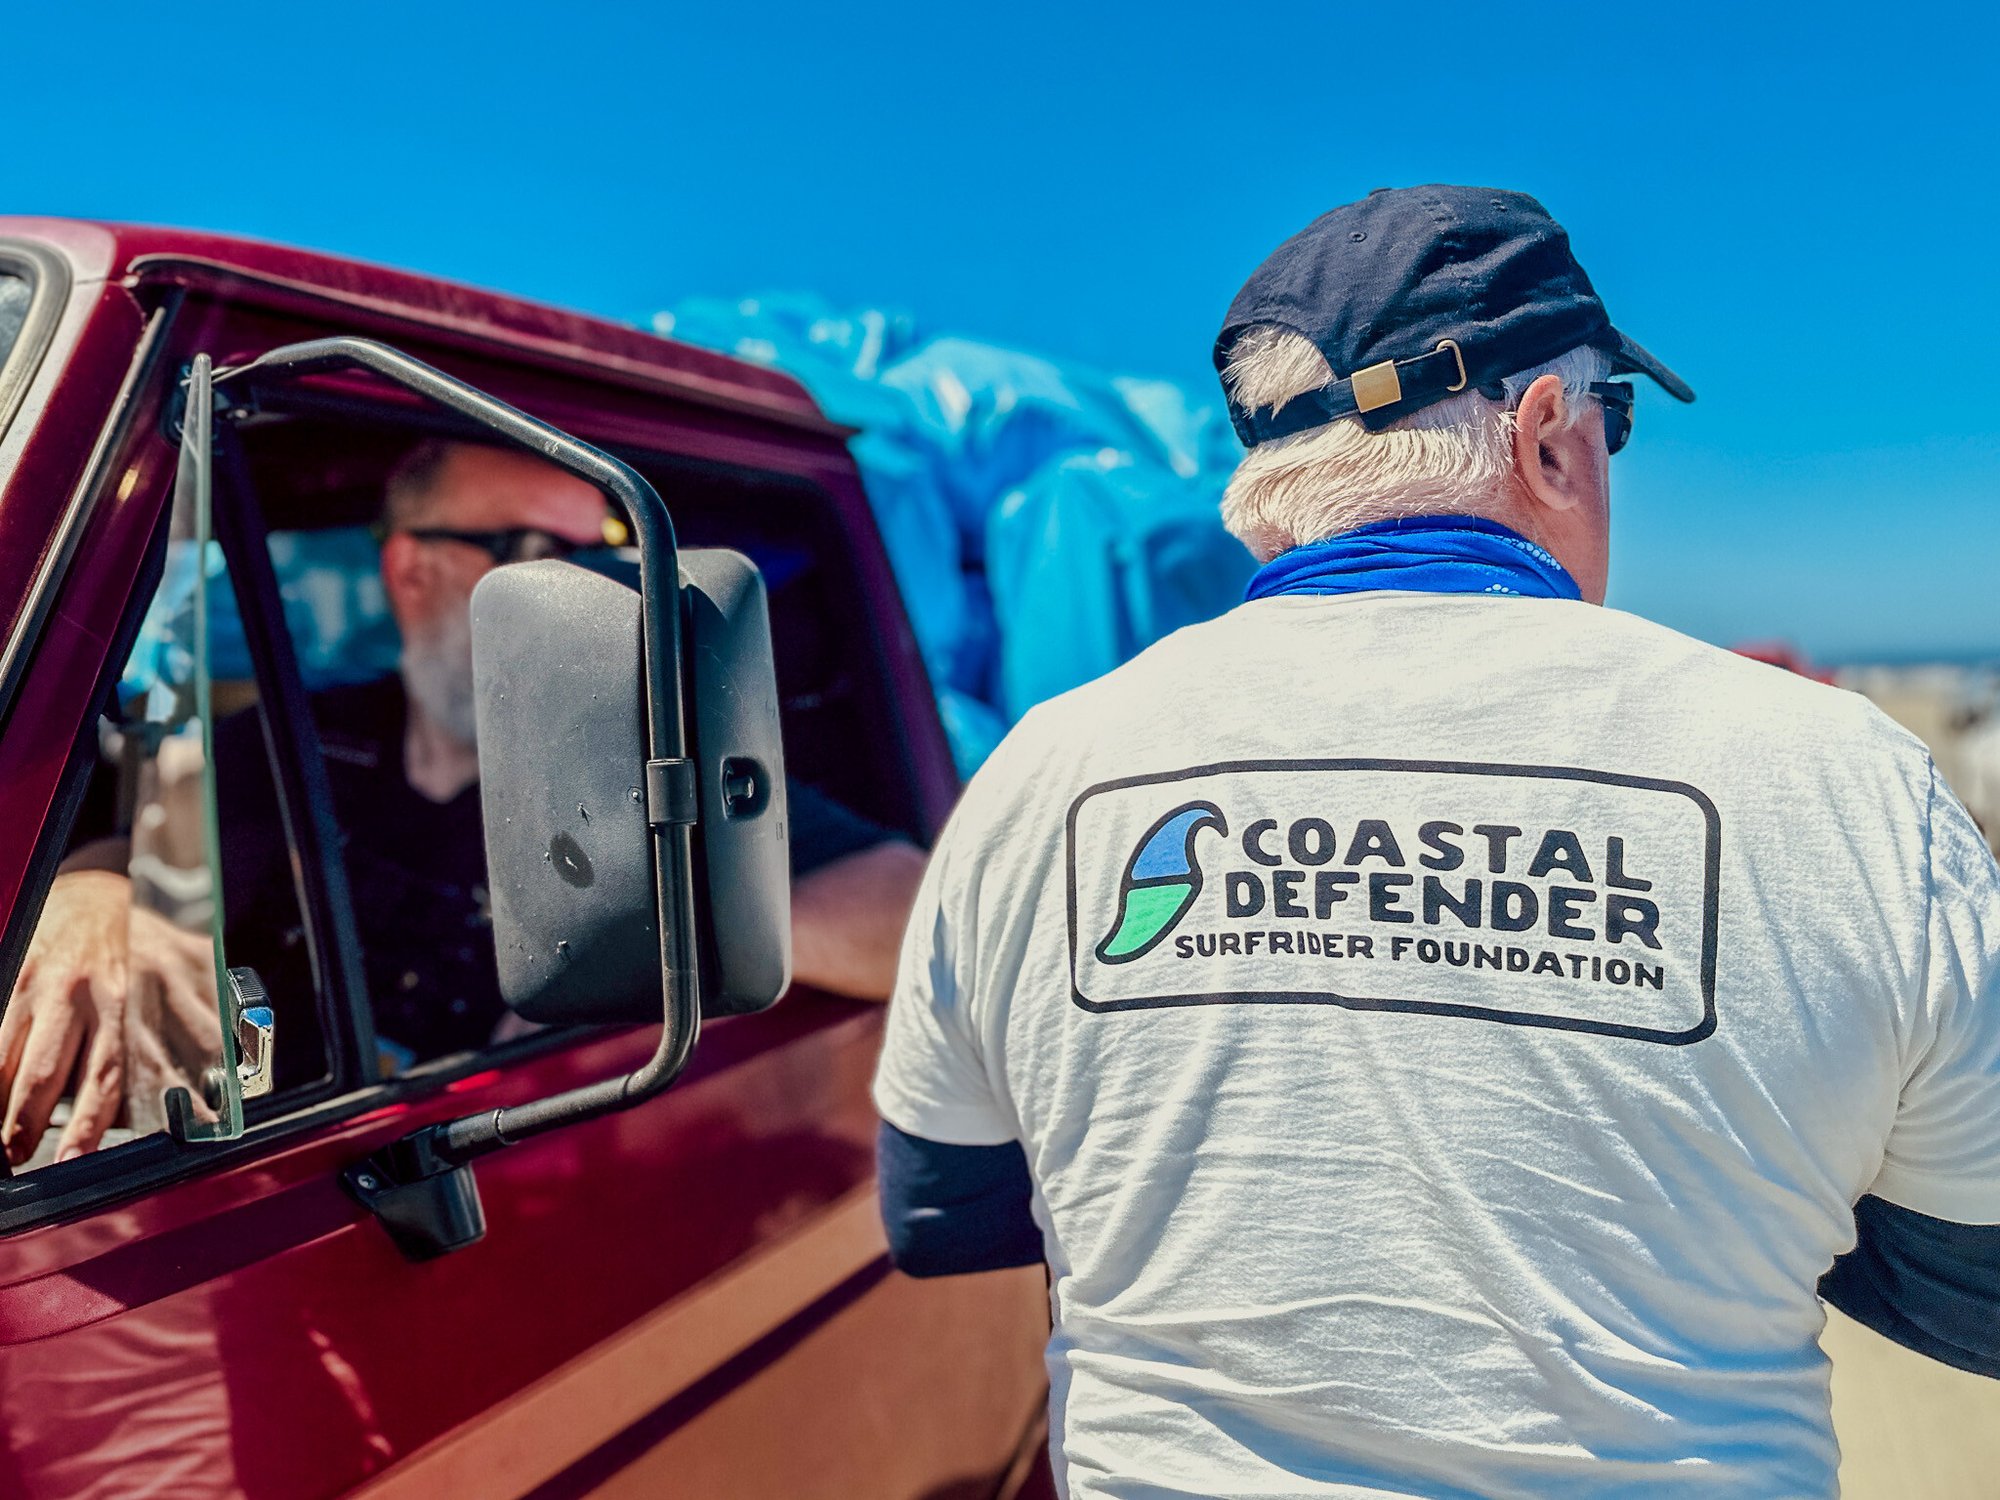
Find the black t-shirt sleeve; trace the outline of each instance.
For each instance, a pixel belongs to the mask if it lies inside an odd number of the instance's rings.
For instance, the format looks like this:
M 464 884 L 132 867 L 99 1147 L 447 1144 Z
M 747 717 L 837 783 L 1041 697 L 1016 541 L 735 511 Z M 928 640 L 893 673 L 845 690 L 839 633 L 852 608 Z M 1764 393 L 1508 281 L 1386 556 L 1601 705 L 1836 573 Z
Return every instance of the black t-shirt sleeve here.
M 1907 1348 L 1949 1365 L 1991 1378 L 2000 1378 L 2000 1226 L 1962 1224 L 1940 1220 L 1869 1195 L 1855 1205 L 1857 1246 L 1836 1261 L 1818 1287 L 1823 1300 Z
M 792 879 L 796 880 L 824 866 L 892 839 L 895 835 L 802 782 L 787 777 L 787 794 L 790 822 L 789 847 Z
M 1045 1257 L 1044 1239 L 1031 1211 L 1033 1184 L 1023 1148 L 1016 1140 L 986 1147 L 945 1144 L 913 1136 L 884 1121 L 878 1130 L 877 1157 L 880 1207 L 893 1264 L 909 1276 L 923 1277 L 976 1272 L 1042 1263 Z

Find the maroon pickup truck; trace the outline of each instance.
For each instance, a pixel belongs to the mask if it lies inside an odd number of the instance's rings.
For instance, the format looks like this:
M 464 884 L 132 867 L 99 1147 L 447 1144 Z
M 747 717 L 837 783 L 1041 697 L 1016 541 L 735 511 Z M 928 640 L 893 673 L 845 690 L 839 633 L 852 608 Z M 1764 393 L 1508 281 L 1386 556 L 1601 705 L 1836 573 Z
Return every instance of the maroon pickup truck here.
M 166 1050 L 131 1047 L 115 1126 L 98 1149 L 53 1160 L 68 1098 L 43 1144 L 0 1184 L 0 1496 L 574 1496 L 1003 1497 L 1040 1484 L 1046 1291 L 1037 1271 L 913 1283 L 888 1268 L 874 1201 L 869 1083 L 882 1011 L 785 983 L 767 876 L 786 771 L 873 822 L 927 845 L 958 790 L 931 694 L 842 431 L 785 376 L 583 316 L 336 258 L 187 232 L 0 217 L 0 999 L 12 994 L 57 879 L 90 847 L 114 847 L 134 910 L 215 969 L 210 1023 L 151 993 Z M 505 984 L 550 996 L 531 1017 L 578 1021 L 411 1063 L 385 1057 L 356 935 L 355 890 L 308 695 L 372 648 L 367 568 L 316 569 L 300 559 L 363 555 L 392 467 L 430 436 L 522 446 L 603 490 L 633 575 L 615 585 L 568 562 L 497 568 L 473 599 L 486 831 Z M 231 796 L 216 794 L 215 724 L 255 708 L 284 858 L 269 942 L 283 973 L 253 974 L 229 948 L 219 907 Z M 601 1004 L 592 977 L 622 964 L 624 998 Z M 210 1067 L 183 1066 L 214 1029 Z

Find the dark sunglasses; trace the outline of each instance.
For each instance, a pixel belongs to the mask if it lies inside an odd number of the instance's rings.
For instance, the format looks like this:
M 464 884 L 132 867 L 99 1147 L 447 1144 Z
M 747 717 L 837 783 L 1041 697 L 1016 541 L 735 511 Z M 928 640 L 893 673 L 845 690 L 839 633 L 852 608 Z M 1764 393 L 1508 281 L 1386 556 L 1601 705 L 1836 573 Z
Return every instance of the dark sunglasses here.
M 487 554 L 495 565 L 543 559 L 566 559 L 583 545 L 538 528 L 514 528 L 498 530 L 468 530 L 432 527 L 406 528 L 401 533 L 421 541 L 453 541 L 476 547 Z
M 1626 382 L 1602 382 L 1589 385 L 1589 393 L 1599 399 L 1603 407 L 1605 441 L 1608 454 L 1617 454 L 1629 440 L 1633 425 L 1634 386 Z
M 495 565 L 546 559 L 568 559 L 582 551 L 621 545 L 627 540 L 626 528 L 620 520 L 606 517 L 602 538 L 586 541 L 574 541 L 539 528 L 526 527 L 490 530 L 477 530 L 431 527 L 404 528 L 400 533 L 423 541 L 455 541 L 479 548 L 489 556 Z

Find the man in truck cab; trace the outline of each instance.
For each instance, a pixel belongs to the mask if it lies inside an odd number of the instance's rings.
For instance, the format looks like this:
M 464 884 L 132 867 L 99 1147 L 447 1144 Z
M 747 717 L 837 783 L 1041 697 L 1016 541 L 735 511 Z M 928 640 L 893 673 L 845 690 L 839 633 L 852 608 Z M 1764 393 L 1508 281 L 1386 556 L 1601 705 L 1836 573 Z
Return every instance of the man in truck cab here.
M 1029 713 L 973 780 L 936 849 L 907 935 L 877 1080 L 884 1214 L 898 1264 L 923 1274 L 1049 1261 L 1053 1449 L 1071 1496 L 1834 1495 L 1837 1468 L 1819 1294 L 1899 1342 L 1955 1366 L 2000 1377 L 2000 869 L 1922 746 L 1859 696 L 1794 677 L 1606 608 L 1610 459 L 1629 435 L 1633 372 L 1688 400 L 1693 392 L 1613 326 L 1560 227 L 1525 194 L 1433 186 L 1377 193 L 1320 217 L 1257 269 L 1228 312 L 1215 353 L 1246 455 L 1224 498 L 1224 519 L 1262 562 L 1242 606 Z
M 599 490 L 522 451 L 431 440 L 419 444 L 388 476 L 383 514 L 382 583 L 403 642 L 399 672 L 380 681 L 318 693 L 312 702 L 345 849 L 367 984 L 387 1068 L 483 1045 L 526 1029 L 502 1007 L 487 909 L 472 682 L 470 597 L 478 578 L 500 563 L 567 554 L 604 543 L 608 510 Z M 0 1028 L 0 1097 L 5 1097 L 4 1146 L 16 1164 L 33 1152 L 61 1095 L 75 1092 L 58 1157 L 93 1150 L 120 1112 L 126 1068 L 171 1075 L 172 1057 L 214 1053 L 216 1016 L 210 946 L 131 902 L 122 839 L 105 838 L 74 851 L 53 886 Z M 917 848 L 795 780 L 789 784 L 794 973 L 798 982 L 857 999 L 886 997 L 902 927 L 925 862 Z M 244 711 L 216 726 L 217 788 L 231 960 L 259 969 L 277 1001 L 308 990 L 280 814 L 261 748 L 258 714 Z M 280 1086 L 287 1082 L 286 1059 L 312 1056 L 316 1016 L 303 1006 L 281 1014 Z M 145 1024 L 128 1005 L 128 972 L 150 980 L 162 999 L 159 1023 Z

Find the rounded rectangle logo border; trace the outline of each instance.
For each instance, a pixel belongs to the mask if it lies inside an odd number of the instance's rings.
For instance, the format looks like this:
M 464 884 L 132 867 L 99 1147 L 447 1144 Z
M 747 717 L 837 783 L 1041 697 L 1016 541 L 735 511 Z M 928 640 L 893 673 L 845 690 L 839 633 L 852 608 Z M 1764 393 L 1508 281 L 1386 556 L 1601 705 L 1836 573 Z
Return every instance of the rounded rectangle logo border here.
M 1721 830 L 1720 813 L 1707 795 L 1689 783 L 1573 767 L 1382 758 L 1236 760 L 1109 780 L 1089 786 L 1070 803 L 1065 826 L 1065 880 L 1071 998 L 1083 1011 L 1102 1013 L 1214 1004 L 1275 1004 L 1330 1005 L 1352 1010 L 1438 1015 L 1607 1036 L 1675 1046 L 1700 1042 L 1715 1032 Z M 1091 1001 L 1077 987 L 1078 906 L 1076 884 L 1076 829 L 1081 807 L 1094 796 L 1130 787 L 1169 784 L 1208 776 L 1271 771 L 1366 771 L 1472 775 L 1584 782 L 1684 796 L 1702 812 L 1705 827 L 1704 880 L 1699 981 L 1704 1014 L 1695 1026 L 1679 1032 L 1602 1021 L 1396 997 L 1346 995 L 1336 991 L 1218 992 Z

